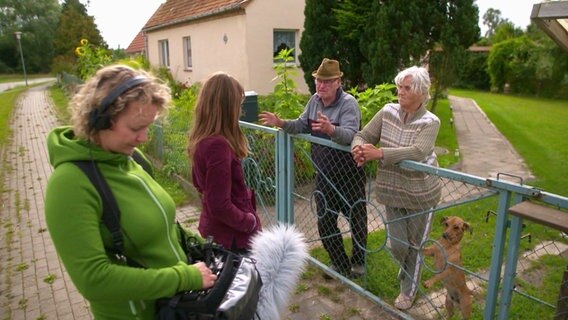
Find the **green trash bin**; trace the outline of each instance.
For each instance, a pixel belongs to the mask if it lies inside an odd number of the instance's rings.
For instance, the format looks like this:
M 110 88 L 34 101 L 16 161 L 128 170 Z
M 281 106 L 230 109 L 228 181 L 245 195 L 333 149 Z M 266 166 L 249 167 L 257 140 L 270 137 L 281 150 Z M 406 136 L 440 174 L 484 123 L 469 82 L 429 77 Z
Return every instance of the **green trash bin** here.
M 258 122 L 258 94 L 254 91 L 245 91 L 245 98 L 242 104 L 242 113 L 240 119 L 242 121 L 253 123 Z

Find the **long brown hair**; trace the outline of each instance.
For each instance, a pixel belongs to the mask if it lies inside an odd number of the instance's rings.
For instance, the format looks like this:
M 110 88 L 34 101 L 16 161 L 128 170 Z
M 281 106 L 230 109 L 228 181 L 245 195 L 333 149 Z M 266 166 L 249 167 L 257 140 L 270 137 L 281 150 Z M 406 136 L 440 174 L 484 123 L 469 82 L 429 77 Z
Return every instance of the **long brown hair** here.
M 223 136 L 227 141 L 239 159 L 246 157 L 249 152 L 248 142 L 245 136 L 240 129 L 238 122 L 241 114 L 241 105 L 244 94 L 244 90 L 241 84 L 229 74 L 222 72 L 217 72 L 212 75 L 204 84 L 201 89 L 196 103 L 194 119 L 189 135 L 188 152 L 189 158 L 192 159 L 196 148 L 199 142 L 203 139 L 210 136 L 217 135 Z

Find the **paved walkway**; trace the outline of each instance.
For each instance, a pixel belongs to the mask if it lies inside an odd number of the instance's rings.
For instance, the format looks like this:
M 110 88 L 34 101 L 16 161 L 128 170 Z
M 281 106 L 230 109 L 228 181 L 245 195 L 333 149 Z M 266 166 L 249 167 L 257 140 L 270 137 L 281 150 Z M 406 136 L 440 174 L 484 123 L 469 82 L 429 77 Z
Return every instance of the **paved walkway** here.
M 45 138 L 49 130 L 57 124 L 51 105 L 51 100 L 45 86 L 31 88 L 19 99 L 16 109 L 12 115 L 11 128 L 13 132 L 13 139 L 2 151 L 0 155 L 2 170 L 0 175 L 3 179 L 0 238 L 0 314 L 3 319 L 23 320 L 50 319 L 91 319 L 86 303 L 72 284 L 58 258 L 46 228 L 43 197 L 47 180 L 53 170 L 47 160 Z
M 46 229 L 43 199 L 46 183 L 52 171 L 47 161 L 45 138 L 49 130 L 57 125 L 45 85 L 27 90 L 20 98 L 12 119 L 13 140 L 0 153 L 2 186 L 0 219 L 0 315 L 1 319 L 26 320 L 49 319 L 92 319 L 87 304 L 72 284 L 57 256 Z M 480 110 L 472 100 L 450 97 L 463 161 L 461 170 L 466 172 L 484 177 L 493 177 L 499 172 L 506 172 L 526 178 L 532 177 L 515 152 Z M 337 291 L 341 290 L 339 304 L 311 291 L 296 295 L 293 302 L 299 306 L 298 312 L 290 312 L 284 316 L 288 319 L 319 319 L 323 313 L 333 318 L 358 319 L 386 319 L 390 318 L 381 308 L 347 289 L 339 289 L 339 283 Z M 354 309 L 361 311 L 359 315 L 351 315 Z
M 509 177 L 512 176 L 523 178 L 523 182 L 534 178 L 524 162 L 508 141 L 489 120 L 485 114 L 472 99 L 450 96 L 449 98 L 451 105 L 458 141 L 461 158 L 460 171 L 484 178 L 497 178 L 497 174 L 508 174 L 506 175 L 499 175 L 499 179 L 511 180 L 518 183 L 520 179 Z

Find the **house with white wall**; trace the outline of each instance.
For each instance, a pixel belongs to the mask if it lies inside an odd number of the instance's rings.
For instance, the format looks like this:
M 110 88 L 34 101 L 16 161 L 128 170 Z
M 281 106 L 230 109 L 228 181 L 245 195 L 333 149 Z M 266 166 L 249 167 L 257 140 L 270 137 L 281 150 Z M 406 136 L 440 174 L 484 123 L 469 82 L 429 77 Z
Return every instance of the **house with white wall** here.
M 281 47 L 294 48 L 294 65 L 297 69 L 297 75 L 294 79 L 298 85 L 298 92 L 308 93 L 308 88 L 305 82 L 302 71 L 299 67 L 299 43 L 303 29 L 305 0 L 202 0 L 198 1 L 180 0 L 167 0 L 157 10 L 143 27 L 147 57 L 152 65 L 168 67 L 175 79 L 188 84 L 204 81 L 212 73 L 218 71 L 228 72 L 241 82 L 247 91 L 255 91 L 259 94 L 267 94 L 272 92 L 275 85 L 274 56 Z

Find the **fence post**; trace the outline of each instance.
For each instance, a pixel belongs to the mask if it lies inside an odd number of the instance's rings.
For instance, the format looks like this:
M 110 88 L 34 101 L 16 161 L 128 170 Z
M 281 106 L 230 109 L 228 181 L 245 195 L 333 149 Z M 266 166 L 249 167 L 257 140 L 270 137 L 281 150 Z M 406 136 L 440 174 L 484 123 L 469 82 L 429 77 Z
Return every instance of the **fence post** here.
M 511 221 L 511 231 L 509 237 L 509 244 L 507 248 L 507 252 L 505 270 L 503 276 L 503 283 L 500 303 L 499 304 L 499 308 L 498 319 L 508 319 L 512 299 L 512 295 L 516 273 L 516 267 L 517 265 L 520 240 L 522 235 L 522 219 L 516 216 L 512 216 Z M 523 201 L 523 196 L 519 194 L 516 194 L 513 201 L 515 205 Z
M 155 125 L 156 129 L 155 134 L 155 140 L 154 145 L 156 154 L 158 159 L 163 163 L 164 160 L 163 155 L 163 150 L 164 142 L 163 135 L 164 137 L 163 131 L 163 127 L 160 123 L 156 123 Z
M 491 263 L 486 300 L 486 305 L 484 311 L 484 319 L 493 319 L 493 315 L 495 314 L 501 273 L 501 269 L 503 257 L 504 246 L 508 224 L 507 214 L 507 210 L 509 206 L 511 195 L 511 191 L 500 191 L 495 230 L 495 235 L 493 243 L 492 259 Z
M 293 218 L 292 191 L 290 185 L 290 180 L 293 180 L 293 146 L 289 135 L 280 129 L 276 134 L 276 214 L 278 222 L 293 223 Z
M 558 296 L 556 314 L 553 320 L 560 320 L 568 318 L 568 265 L 563 274 L 563 276 L 560 291 Z

